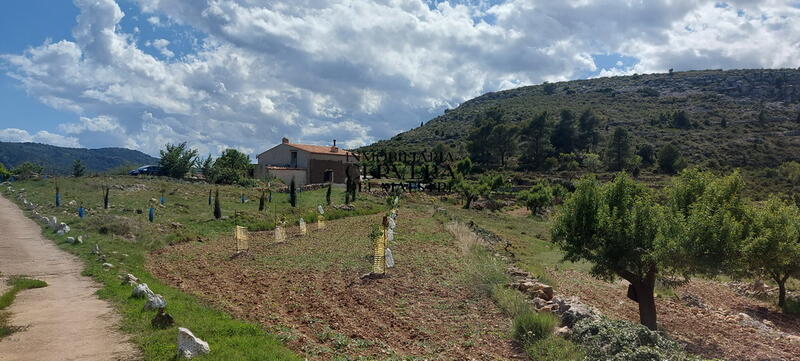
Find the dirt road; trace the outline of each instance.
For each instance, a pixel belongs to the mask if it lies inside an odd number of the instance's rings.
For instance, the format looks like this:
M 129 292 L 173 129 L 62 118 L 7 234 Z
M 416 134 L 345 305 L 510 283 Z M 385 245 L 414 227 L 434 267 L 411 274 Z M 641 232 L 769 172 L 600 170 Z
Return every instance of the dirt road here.
M 15 275 L 25 275 L 46 281 L 49 286 L 42 288 L 22 291 L 8 310 L 12 313 L 11 325 L 28 326 L 26 330 L 11 335 L 0 341 L 0 361 L 38 361 L 95 360 L 99 361 L 118 360 L 138 360 L 136 349 L 117 328 L 119 317 L 107 302 L 99 299 L 95 294 L 100 285 L 89 277 L 81 276 L 82 264 L 78 258 L 59 249 L 50 241 L 42 237 L 40 227 L 25 216 L 17 206 L 0 195 L 0 271 L 4 277 Z

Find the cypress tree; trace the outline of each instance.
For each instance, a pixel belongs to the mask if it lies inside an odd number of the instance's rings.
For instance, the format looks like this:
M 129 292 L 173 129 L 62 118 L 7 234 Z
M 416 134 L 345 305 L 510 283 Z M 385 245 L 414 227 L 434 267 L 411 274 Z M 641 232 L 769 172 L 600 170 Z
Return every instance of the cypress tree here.
M 331 205 L 331 198 L 332 186 L 332 182 L 329 182 L 326 193 L 326 203 L 327 205 Z
M 295 179 L 294 176 L 291 180 L 290 185 L 290 203 L 292 207 L 296 207 L 297 199 L 296 188 Z
M 212 191 L 213 190 L 209 189 L 208 196 L 208 205 L 211 206 L 212 204 Z
M 108 209 L 109 207 L 109 195 L 110 187 L 106 186 L 105 188 L 103 200 L 104 204 L 104 209 Z
M 214 200 L 214 215 L 215 219 L 220 219 L 222 216 L 220 203 L 219 198 L 219 191 L 220 190 L 216 189 Z
M 265 207 L 266 197 L 266 193 L 263 189 L 259 200 L 259 211 L 264 211 Z

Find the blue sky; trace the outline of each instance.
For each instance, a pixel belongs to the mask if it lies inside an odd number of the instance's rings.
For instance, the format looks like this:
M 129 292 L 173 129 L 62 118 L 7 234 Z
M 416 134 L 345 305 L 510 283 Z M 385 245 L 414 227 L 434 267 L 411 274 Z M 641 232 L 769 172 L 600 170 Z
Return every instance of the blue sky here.
M 156 154 L 164 143 L 185 141 L 205 155 L 233 147 L 253 155 L 287 137 L 298 142 L 328 144 L 334 138 L 346 146 L 354 147 L 392 136 L 482 93 L 550 81 L 640 73 L 713 68 L 771 68 L 800 66 L 800 10 L 797 1 L 634 1 L 594 0 L 557 2 L 533 0 L 400 0 L 386 1 L 196 0 L 8 0 L 0 7 L 0 141 L 31 141 L 78 147 L 122 146 Z

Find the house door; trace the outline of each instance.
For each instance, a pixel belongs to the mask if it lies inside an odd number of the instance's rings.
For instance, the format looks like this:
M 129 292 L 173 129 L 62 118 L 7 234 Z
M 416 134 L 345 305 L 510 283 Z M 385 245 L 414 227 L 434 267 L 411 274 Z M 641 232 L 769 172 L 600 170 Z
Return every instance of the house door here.
M 327 170 L 324 172 L 323 181 L 325 183 L 333 182 L 333 171 L 331 170 Z
M 296 151 L 292 151 L 291 154 L 290 168 L 297 168 L 297 153 Z

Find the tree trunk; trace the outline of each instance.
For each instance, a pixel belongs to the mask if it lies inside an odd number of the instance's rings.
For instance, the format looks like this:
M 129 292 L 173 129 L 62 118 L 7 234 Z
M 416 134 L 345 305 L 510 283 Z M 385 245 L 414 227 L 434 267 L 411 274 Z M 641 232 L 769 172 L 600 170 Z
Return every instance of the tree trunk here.
M 647 327 L 651 330 L 657 330 L 657 320 L 656 307 L 654 297 L 654 284 L 644 281 L 633 285 L 638 299 L 640 322 L 641 324 Z
M 782 278 L 776 277 L 775 280 L 778 285 L 779 289 L 778 302 L 779 307 L 783 308 L 785 305 L 786 294 L 785 283 L 788 278 L 788 276 Z

